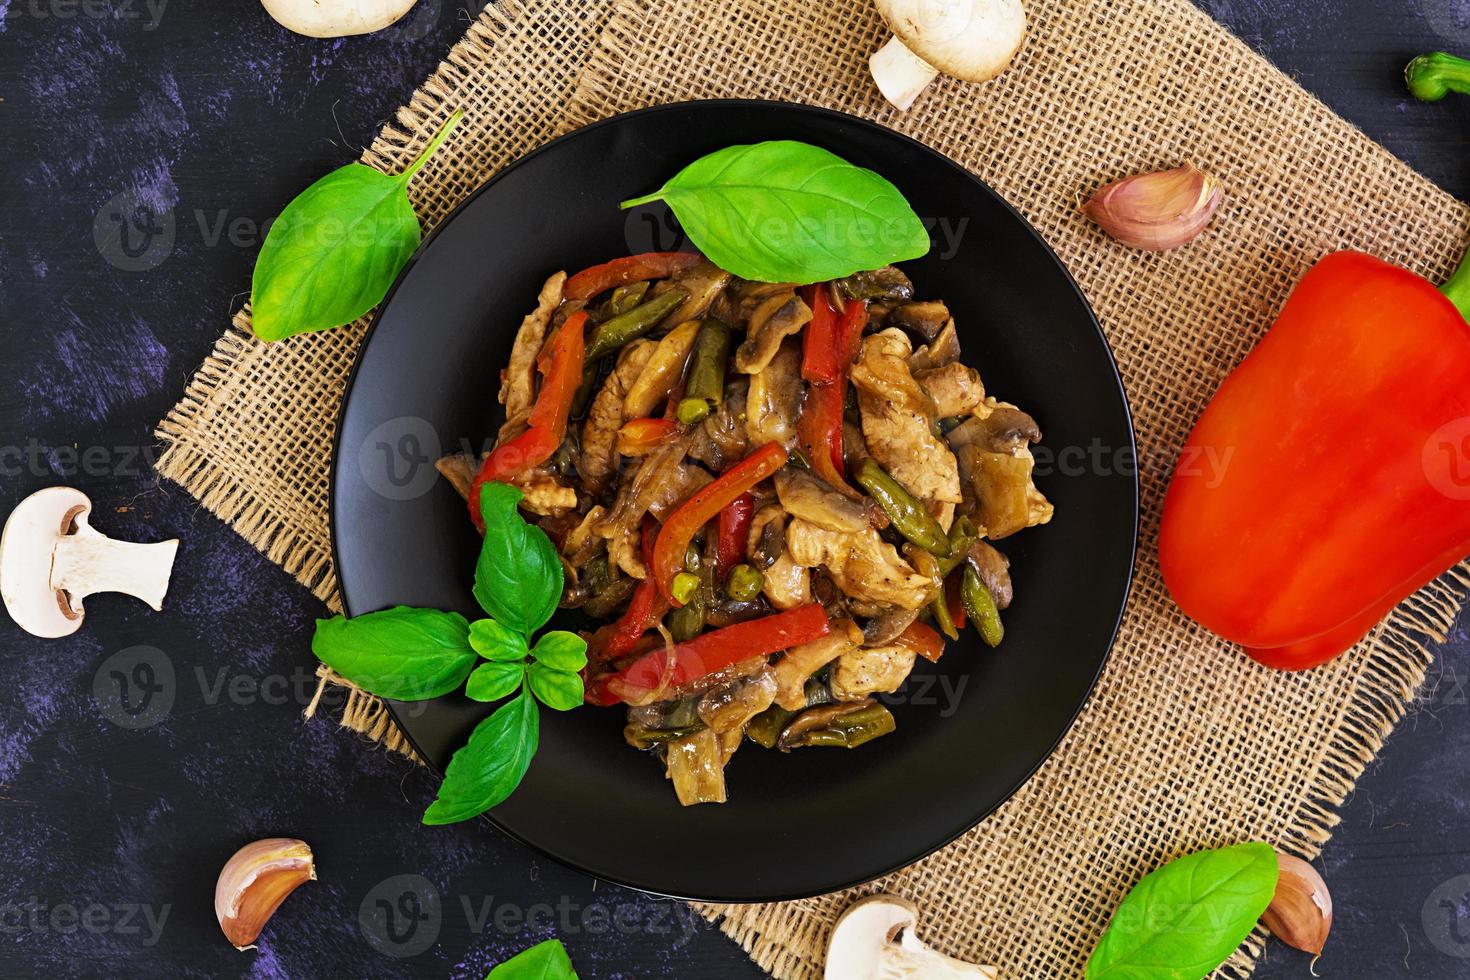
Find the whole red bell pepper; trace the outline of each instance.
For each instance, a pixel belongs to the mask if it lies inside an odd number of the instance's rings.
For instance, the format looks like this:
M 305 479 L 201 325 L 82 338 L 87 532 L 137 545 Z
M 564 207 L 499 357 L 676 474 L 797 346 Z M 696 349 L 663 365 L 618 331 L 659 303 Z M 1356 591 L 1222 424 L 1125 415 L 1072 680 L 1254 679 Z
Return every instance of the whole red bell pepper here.
M 569 278 L 564 284 L 563 295 L 568 300 L 586 300 L 604 291 L 633 282 L 665 277 L 690 268 L 703 260 L 698 253 L 676 252 L 652 252 L 618 258 L 582 271 Z
M 588 315 L 580 310 L 566 320 L 538 355 L 537 366 L 543 377 L 542 385 L 528 418 L 528 428 L 518 436 L 500 443 L 484 460 L 472 482 L 468 503 L 472 520 L 479 531 L 484 532 L 483 518 L 480 511 L 480 491 L 486 482 L 508 479 L 548 460 L 564 440 L 572 404 L 582 379 L 585 356 L 584 330 Z
M 587 685 L 586 699 L 589 703 L 606 706 L 622 701 L 631 704 L 642 704 L 658 692 L 686 684 L 740 662 L 808 643 L 827 635 L 831 629 L 828 615 L 820 604 L 813 603 L 780 613 L 736 624 L 706 633 L 667 649 L 656 650 L 643 656 L 621 671 L 595 679 Z
M 671 513 L 659 533 L 655 547 L 650 573 L 657 583 L 661 595 L 673 606 L 682 606 L 671 594 L 672 579 L 684 562 L 686 549 L 696 533 L 719 514 L 722 509 L 785 465 L 788 458 L 787 450 L 779 443 L 771 442 L 757 449 L 696 493 Z
M 1361 253 L 1340 252 L 1323 258 L 1299 283 L 1270 331 L 1221 386 L 1188 438 L 1164 501 L 1159 547 L 1162 574 L 1179 607 L 1207 628 L 1243 646 L 1260 662 L 1283 669 L 1303 669 L 1323 663 L 1351 647 L 1404 598 L 1470 554 L 1470 324 L 1470 260 L 1441 291 L 1410 272 Z

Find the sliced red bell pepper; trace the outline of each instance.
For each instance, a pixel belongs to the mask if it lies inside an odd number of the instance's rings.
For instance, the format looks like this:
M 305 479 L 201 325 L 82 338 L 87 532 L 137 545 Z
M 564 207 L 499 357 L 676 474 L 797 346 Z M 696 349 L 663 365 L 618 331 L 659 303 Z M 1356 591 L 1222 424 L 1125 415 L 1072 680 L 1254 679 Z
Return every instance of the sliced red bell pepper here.
M 621 455 L 640 456 L 649 453 L 665 439 L 676 431 L 678 427 L 673 420 L 659 418 L 638 418 L 627 422 L 619 429 L 617 437 L 617 450 Z
M 791 648 L 826 636 L 831 629 L 827 613 L 820 604 L 814 603 L 769 616 L 736 624 L 706 633 L 677 645 L 671 650 L 656 650 L 635 661 L 623 670 L 595 680 L 587 686 L 587 702 L 607 706 L 621 701 L 631 704 L 643 703 L 658 692 L 684 685 L 740 662 Z
M 723 582 L 733 567 L 742 561 L 746 553 L 749 533 L 754 511 L 754 495 L 747 491 L 733 500 L 720 511 L 717 521 L 717 550 L 716 571 L 717 581 Z
M 817 475 L 844 494 L 856 498 L 859 494 L 846 482 L 843 458 L 843 417 L 845 392 L 840 384 L 814 385 L 808 386 L 797 425 L 798 443 Z
M 831 304 L 829 283 L 816 283 L 803 289 L 803 298 L 812 311 L 812 318 L 803 331 L 803 355 L 801 373 L 804 380 L 814 384 L 830 384 L 835 382 L 839 374 L 838 313 Z
M 1398 602 L 1470 552 L 1470 478 L 1464 473 L 1470 404 L 1470 261 L 1440 291 L 1418 276 L 1362 253 L 1342 252 L 1325 257 L 1302 279 L 1269 332 L 1221 386 L 1190 435 L 1165 498 L 1159 543 L 1161 572 L 1184 612 L 1268 665 L 1290 670 L 1314 666 L 1349 648 Z
M 615 660 L 632 652 L 638 641 L 667 611 L 668 605 L 659 594 L 651 573 L 651 563 L 657 526 L 651 517 L 645 517 L 641 533 L 643 562 L 650 568 L 650 572 L 638 585 L 623 616 L 613 624 L 612 631 L 600 649 L 592 652 L 596 659 L 606 662 Z
M 484 526 L 480 508 L 480 490 L 485 483 L 510 478 L 549 459 L 564 440 L 572 403 L 582 379 L 585 350 L 584 332 L 588 314 L 580 310 L 566 320 L 538 355 L 537 366 L 544 379 L 529 416 L 527 431 L 498 445 L 482 463 L 472 483 L 467 501 L 474 526 L 483 533 Z
M 784 466 L 788 458 L 787 450 L 779 443 L 772 442 L 760 447 L 696 493 L 671 514 L 658 535 L 650 573 L 657 582 L 660 593 L 674 606 L 683 605 L 674 599 L 670 590 L 673 577 L 683 564 L 686 550 L 694 535 L 730 503 Z
M 913 651 L 931 662 L 937 662 L 942 655 L 944 648 L 944 638 L 936 631 L 924 623 L 915 621 L 901 634 L 896 638 L 895 643 Z
M 651 252 L 621 258 L 581 271 L 567 280 L 564 285 L 563 294 L 566 299 L 577 301 L 586 300 L 604 291 L 633 282 L 665 277 L 690 268 L 703 260 L 698 253 L 676 252 Z

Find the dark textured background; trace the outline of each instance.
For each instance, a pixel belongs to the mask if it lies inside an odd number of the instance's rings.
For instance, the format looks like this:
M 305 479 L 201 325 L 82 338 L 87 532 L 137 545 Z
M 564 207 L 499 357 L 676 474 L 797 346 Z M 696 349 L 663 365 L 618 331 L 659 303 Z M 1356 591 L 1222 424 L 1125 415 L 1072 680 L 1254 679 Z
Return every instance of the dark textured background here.
M 189 498 L 151 476 L 152 426 L 172 404 L 246 292 L 261 225 L 316 176 L 353 158 L 466 28 L 465 0 L 423 0 L 403 24 L 372 37 L 320 42 L 288 34 L 248 0 L 0 0 L 0 331 L 0 513 L 40 487 L 67 482 L 92 494 L 103 530 L 121 538 L 184 539 L 165 615 L 113 597 L 93 601 L 84 631 L 67 641 L 39 641 L 0 621 L 6 694 L 0 700 L 0 975 L 8 977 L 422 976 L 478 978 L 510 952 L 557 933 L 586 979 L 759 977 L 738 949 L 683 908 L 591 882 L 476 825 L 427 830 L 417 820 L 433 792 L 425 773 L 323 723 L 303 725 L 299 713 L 310 691 L 309 629 L 320 604 Z M 1331 978 L 1470 976 L 1470 793 L 1460 760 L 1470 745 L 1470 638 L 1462 629 L 1440 655 L 1422 707 L 1406 720 L 1360 785 L 1321 864 L 1337 898 L 1336 930 L 1318 971 Z M 1406 99 L 1398 74 L 1420 49 L 1470 49 L 1470 3 L 1465 0 L 1206 0 L 1205 7 L 1333 107 L 1453 193 L 1470 197 L 1470 98 L 1427 107 Z M 293 894 L 257 952 L 237 954 L 221 939 L 210 904 L 217 869 L 240 843 L 268 835 L 300 836 L 314 843 L 322 880 Z M 162 689 L 139 720 L 118 713 L 116 676 L 147 681 L 142 662 Z M 1273 944 L 1260 977 L 1307 977 L 1308 958 Z M 131 257 L 105 242 L 123 211 L 134 225 Z M 658 847 L 655 836 L 608 846 Z M 166 232 L 146 249 L 145 226 Z

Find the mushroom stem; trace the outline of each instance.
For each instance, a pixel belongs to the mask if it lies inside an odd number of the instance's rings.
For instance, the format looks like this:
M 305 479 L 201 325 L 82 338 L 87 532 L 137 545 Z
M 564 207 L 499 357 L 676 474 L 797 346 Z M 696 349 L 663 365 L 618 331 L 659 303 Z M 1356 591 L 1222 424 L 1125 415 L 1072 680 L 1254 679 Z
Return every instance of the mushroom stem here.
M 900 110 L 909 110 L 918 95 L 938 76 L 938 70 L 917 55 L 895 35 L 870 58 L 870 71 L 881 92 L 888 101 Z
M 51 588 L 65 592 L 74 609 L 79 608 L 86 597 L 101 592 L 117 592 L 131 595 L 143 601 L 156 611 L 161 611 L 178 545 L 177 540 L 146 544 L 119 541 L 111 539 L 92 528 L 79 516 L 75 532 L 59 539 L 56 545 L 50 579 Z

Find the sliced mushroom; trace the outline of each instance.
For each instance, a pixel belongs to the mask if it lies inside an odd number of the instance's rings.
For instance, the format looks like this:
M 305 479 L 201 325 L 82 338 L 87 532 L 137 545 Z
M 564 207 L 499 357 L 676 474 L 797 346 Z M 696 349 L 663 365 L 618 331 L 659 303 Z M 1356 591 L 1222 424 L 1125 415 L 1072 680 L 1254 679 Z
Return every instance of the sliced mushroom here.
M 917 333 L 927 341 L 933 341 L 951 320 L 948 308 L 942 301 L 907 302 L 894 308 L 887 316 L 885 326 L 898 327 Z
M 908 362 L 910 369 L 915 373 L 941 367 L 959 360 L 961 354 L 961 350 L 954 321 L 950 320 L 931 343 L 922 346 L 909 357 Z
M 941 73 L 972 82 L 985 81 L 999 74 L 1010 64 L 1025 37 L 1026 19 L 1021 0 L 950 0 L 941 4 L 928 0 L 876 0 L 876 7 L 896 36 L 870 58 L 870 71 L 884 97 L 899 110 L 908 110 L 921 91 Z
M 754 374 L 764 369 L 775 356 L 785 338 L 797 333 L 812 319 L 813 313 L 804 301 L 799 298 L 792 289 L 765 298 L 750 315 L 747 330 L 747 339 L 737 348 L 734 359 L 736 368 L 745 374 Z
M 746 408 L 746 424 L 750 441 L 757 446 L 776 441 L 789 448 L 795 443 L 802 396 L 802 387 L 800 375 L 801 349 L 797 340 L 788 338 L 780 347 L 776 355 L 765 368 L 750 377 Z
M 918 909 L 912 902 L 894 895 L 880 894 L 860 900 L 846 910 L 835 923 L 829 943 L 824 980 L 999 980 L 1000 972 L 995 967 L 970 964 L 944 955 L 922 943 L 917 937 Z
M 774 482 L 781 505 L 789 515 L 807 520 L 829 530 L 848 532 L 863 531 L 874 524 L 868 508 L 863 504 L 839 493 L 819 478 L 805 471 L 789 466 L 774 474 Z
M 997 608 L 1006 610 L 1013 598 L 1013 588 L 1008 569 L 1009 561 L 1003 554 L 984 540 L 976 540 L 967 555 L 968 560 L 975 568 L 981 580 L 994 598 Z
M 914 287 L 908 276 L 895 266 L 887 266 L 880 269 L 856 273 L 836 282 L 837 294 L 844 299 L 907 301 L 914 295 Z
M 158 612 L 162 608 L 179 542 L 175 539 L 148 545 L 114 540 L 93 529 L 87 520 L 93 504 L 85 494 L 69 487 L 53 487 L 31 494 L 13 510 L 0 535 L 0 594 L 11 617 L 26 631 L 44 638 L 66 637 L 81 627 L 85 614 L 84 599 L 99 592 L 119 592 L 134 596 Z

